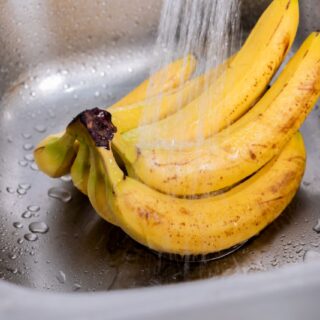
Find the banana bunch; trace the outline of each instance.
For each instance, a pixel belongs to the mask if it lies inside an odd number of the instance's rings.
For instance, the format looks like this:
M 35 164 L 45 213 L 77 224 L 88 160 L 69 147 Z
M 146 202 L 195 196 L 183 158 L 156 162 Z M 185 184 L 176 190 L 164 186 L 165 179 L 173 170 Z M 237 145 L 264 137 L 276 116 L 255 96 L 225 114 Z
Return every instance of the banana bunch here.
M 196 65 L 194 57 L 190 56 L 176 61 L 159 71 L 106 111 L 98 108 L 84 111 L 74 118 L 63 133 L 50 136 L 41 142 L 34 151 L 35 159 L 40 169 L 50 176 L 57 177 L 70 172 L 75 186 L 87 195 L 94 208 L 102 218 L 121 228 L 136 241 L 160 252 L 188 255 L 206 254 L 227 249 L 254 236 L 279 216 L 290 202 L 298 189 L 305 169 L 306 155 L 303 139 L 298 131 L 320 96 L 320 33 L 312 33 L 291 59 L 269 90 L 268 86 L 294 41 L 299 19 L 299 9 L 298 0 L 274 0 L 262 16 L 240 50 L 220 66 L 200 76 L 191 78 Z

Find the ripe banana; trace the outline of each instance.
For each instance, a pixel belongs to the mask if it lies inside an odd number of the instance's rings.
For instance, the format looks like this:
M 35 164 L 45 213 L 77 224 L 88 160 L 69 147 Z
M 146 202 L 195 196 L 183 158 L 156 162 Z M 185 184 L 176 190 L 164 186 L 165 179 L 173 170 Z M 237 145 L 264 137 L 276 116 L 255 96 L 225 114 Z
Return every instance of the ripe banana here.
M 179 146 L 184 142 L 195 142 L 210 136 L 231 124 L 245 113 L 257 100 L 262 94 L 292 45 L 296 34 L 299 18 L 299 9 L 298 0 L 274 0 L 259 20 L 244 45 L 232 61 L 226 72 L 222 74 L 212 86 L 188 105 L 176 113 L 158 122 L 134 129 L 124 133 L 124 139 L 133 144 L 138 142 Z
M 225 249 L 244 241 L 257 234 L 277 217 L 284 210 L 295 194 L 302 178 L 305 166 L 305 151 L 301 134 L 296 134 L 279 154 L 257 173 L 238 186 L 223 194 L 216 196 L 210 196 L 199 199 L 183 199 L 161 193 L 130 177 L 125 176 L 117 164 L 110 149 L 109 143 L 114 133 L 114 129 L 110 122 L 110 117 L 106 111 L 95 109 L 82 112 L 67 128 L 67 132 L 82 144 L 87 145 L 90 150 L 90 160 L 91 166 L 88 184 L 88 196 L 98 213 L 105 219 L 119 226 L 135 240 L 157 251 L 185 255 L 207 254 Z
M 320 94 L 320 33 L 312 33 L 291 60 L 274 84 L 254 107 L 237 122 L 213 137 L 206 140 L 200 145 L 190 147 L 184 150 L 179 150 L 162 147 L 156 148 L 137 147 L 129 144 L 119 135 L 115 137 L 113 144 L 117 151 L 125 161 L 127 170 L 130 176 L 135 177 L 151 187 L 164 193 L 185 196 L 213 192 L 235 184 L 254 173 L 278 153 L 302 124 L 316 102 Z

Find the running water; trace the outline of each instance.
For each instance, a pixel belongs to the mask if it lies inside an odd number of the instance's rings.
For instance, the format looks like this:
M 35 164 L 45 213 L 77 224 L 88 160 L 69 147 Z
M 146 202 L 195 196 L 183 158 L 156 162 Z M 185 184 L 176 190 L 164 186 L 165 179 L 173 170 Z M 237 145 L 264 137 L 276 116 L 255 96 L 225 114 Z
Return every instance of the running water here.
M 194 75 L 204 74 L 208 74 L 204 82 L 204 91 L 215 79 L 209 78 L 209 71 L 223 62 L 235 52 L 240 46 L 240 0 L 165 0 L 164 2 L 158 29 L 158 35 L 155 47 L 155 53 L 158 63 L 151 69 L 151 74 L 163 68 L 171 62 L 175 60 L 192 54 L 197 60 L 197 65 Z M 152 105 L 159 105 L 153 116 L 151 123 L 160 119 L 160 106 L 164 95 L 160 95 L 156 101 L 152 101 Z M 201 111 L 201 104 L 199 104 L 199 140 L 202 140 L 201 129 L 201 119 L 204 115 Z M 177 109 L 184 107 L 181 96 L 177 98 Z M 144 115 L 142 115 L 141 126 L 146 123 Z M 184 69 L 180 72 L 181 80 L 185 74 Z M 143 136 L 142 134 L 139 143 L 143 143 Z
M 240 0 L 165 0 L 161 16 L 158 32 L 158 36 L 155 50 L 161 54 L 158 65 L 155 66 L 154 71 L 163 67 L 175 59 L 191 54 L 195 55 L 199 62 L 198 73 L 208 70 L 215 66 L 219 65 L 239 47 L 239 24 Z

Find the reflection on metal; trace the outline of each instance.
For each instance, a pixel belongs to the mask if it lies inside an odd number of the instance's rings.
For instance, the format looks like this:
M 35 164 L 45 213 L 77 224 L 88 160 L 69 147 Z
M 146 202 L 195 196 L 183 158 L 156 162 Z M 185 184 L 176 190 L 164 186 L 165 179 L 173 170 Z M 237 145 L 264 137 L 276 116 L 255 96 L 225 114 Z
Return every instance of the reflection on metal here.
M 258 272 L 280 268 L 285 265 L 302 262 L 306 250 L 320 251 L 320 236 L 312 230 L 319 218 L 320 196 L 320 145 L 319 110 L 314 111 L 303 128 L 308 150 L 308 164 L 304 182 L 295 200 L 282 216 L 260 235 L 232 254 L 218 260 L 190 264 L 160 258 L 128 237 L 119 229 L 103 221 L 95 214 L 86 197 L 77 191 L 69 180 L 50 179 L 36 170 L 29 148 L 46 135 L 63 129 L 72 117 L 85 108 L 97 106 L 107 106 L 128 91 L 147 75 L 149 66 L 155 63 L 152 51 L 162 1 L 154 0 L 103 0 L 89 1 L 85 0 L 73 1 L 9 0 L 0 4 L 0 99 L 0 278 L 28 287 L 58 291 L 73 291 L 76 286 L 78 291 L 109 290 L 124 288 L 150 286 L 248 272 Z M 301 34 L 309 33 L 310 27 L 319 29 L 320 6 L 312 6 L 313 0 L 300 1 L 302 14 Z M 23 237 L 29 233 L 28 224 L 40 221 L 46 223 L 50 230 L 44 234 L 37 234 L 37 241 L 28 241 Z M 64 203 L 47 195 L 49 188 L 63 188 L 71 194 L 72 200 Z M 243 12 L 245 17 L 259 11 L 255 6 L 268 1 L 244 1 L 248 6 Z M 55 278 L 62 269 L 67 279 L 62 283 Z M 21 185 L 29 185 L 27 192 L 21 192 Z M 16 222 L 22 223 L 22 229 L 13 227 Z

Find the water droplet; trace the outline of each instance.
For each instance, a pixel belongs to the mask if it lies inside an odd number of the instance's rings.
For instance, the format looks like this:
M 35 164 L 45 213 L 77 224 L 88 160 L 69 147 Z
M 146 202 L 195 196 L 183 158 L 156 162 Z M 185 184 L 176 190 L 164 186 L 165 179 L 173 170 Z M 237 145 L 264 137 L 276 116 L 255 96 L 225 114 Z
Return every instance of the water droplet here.
M 26 183 L 21 183 L 20 185 L 19 183 L 19 188 L 26 190 L 29 190 L 31 187 L 31 185 Z
M 14 222 L 13 225 L 15 228 L 19 229 L 23 228 L 23 224 L 19 222 Z
M 7 142 L 12 143 L 13 142 L 13 138 L 10 136 L 7 137 Z
M 34 160 L 34 155 L 30 153 L 31 154 L 26 154 L 24 157 L 24 159 L 30 162 L 33 162 Z
M 72 179 L 70 175 L 64 175 L 66 176 L 62 176 L 60 179 L 65 182 L 69 182 L 73 180 Z
M 18 244 L 22 244 L 24 241 L 24 239 L 23 238 L 19 238 L 17 241 Z
M 28 192 L 27 191 L 26 189 L 18 188 L 17 191 L 18 194 L 20 195 L 24 195 Z
M 62 188 L 58 188 L 54 187 L 48 190 L 48 196 L 52 198 L 57 199 L 65 203 L 69 202 L 72 198 L 70 192 Z
M 26 211 L 22 213 L 21 217 L 25 219 L 28 219 L 32 217 L 32 215 L 30 211 Z
M 66 281 L 66 276 L 64 272 L 60 270 L 57 276 L 56 277 L 57 280 L 62 284 L 64 284 Z
M 48 232 L 49 228 L 44 222 L 32 222 L 29 226 L 29 230 L 33 233 L 41 233 L 43 234 Z
M 38 237 L 36 234 L 32 233 L 27 233 L 29 234 L 25 234 L 24 237 L 27 241 L 35 241 L 39 238 Z
M 99 97 L 100 96 L 100 92 L 98 91 L 97 90 L 94 94 L 95 97 Z
M 34 128 L 37 132 L 42 133 L 46 131 L 47 129 L 44 125 L 40 124 L 39 124 L 34 127 Z
M 36 212 L 40 211 L 40 207 L 36 205 L 31 205 L 27 207 L 27 210 L 31 212 Z
M 303 259 L 303 261 L 308 262 L 316 260 L 320 260 L 320 252 L 315 251 L 311 250 L 309 250 L 305 252 Z
M 32 144 L 28 143 L 27 143 L 23 145 L 23 149 L 27 151 L 29 151 L 33 149 L 34 147 Z
M 313 228 L 314 231 L 318 233 L 320 233 L 320 218 L 317 223 Z
M 32 91 L 30 94 L 30 96 L 35 97 L 36 95 L 36 93 Z
M 128 69 L 129 74 L 130 73 L 134 72 L 133 71 L 133 70 L 130 66 Z
M 13 194 L 11 193 L 15 193 L 15 190 L 13 188 L 9 187 L 7 187 L 6 190 L 7 192 Z
M 11 260 L 15 260 L 17 257 L 18 256 L 14 253 L 9 254 L 8 256 Z
M 21 160 L 17 163 L 22 167 L 26 167 L 28 164 L 28 162 L 24 160 Z
M 37 164 L 36 163 L 32 163 L 30 167 L 33 171 L 38 171 L 39 170 Z
M 77 283 L 74 283 L 73 287 L 73 291 L 77 291 L 81 289 L 81 285 Z
M 25 139 L 29 139 L 33 136 L 29 133 L 22 133 L 22 137 Z

